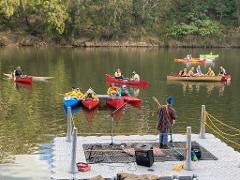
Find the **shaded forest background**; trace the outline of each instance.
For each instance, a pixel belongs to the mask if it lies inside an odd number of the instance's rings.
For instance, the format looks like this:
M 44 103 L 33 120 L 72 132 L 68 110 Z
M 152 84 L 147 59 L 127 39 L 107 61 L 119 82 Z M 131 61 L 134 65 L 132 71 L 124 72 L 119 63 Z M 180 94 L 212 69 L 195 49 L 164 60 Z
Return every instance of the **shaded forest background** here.
M 179 45 L 186 46 L 208 45 L 213 46 L 236 46 L 240 47 L 240 0 L 147 0 L 0 0 L 0 44 L 3 45 L 19 37 L 22 45 L 31 45 L 37 38 L 37 41 L 52 42 L 59 44 L 74 44 L 77 46 L 86 46 L 86 44 L 80 44 L 84 41 L 112 41 L 120 40 L 124 41 L 128 40 L 133 41 L 144 41 L 163 46 Z

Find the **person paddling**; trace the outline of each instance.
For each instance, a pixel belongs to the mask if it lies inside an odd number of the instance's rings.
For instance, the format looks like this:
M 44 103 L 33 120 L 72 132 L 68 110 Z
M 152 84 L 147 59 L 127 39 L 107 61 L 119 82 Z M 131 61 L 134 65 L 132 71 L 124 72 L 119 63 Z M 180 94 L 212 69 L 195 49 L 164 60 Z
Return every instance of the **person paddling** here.
M 108 89 L 107 92 L 107 94 L 113 96 L 117 96 L 118 95 L 118 91 L 120 89 L 116 86 L 115 85 L 113 82 Z
M 157 125 L 157 129 L 158 129 L 160 133 L 159 134 L 159 147 L 162 148 L 166 149 L 169 148 L 168 145 L 168 133 L 172 126 L 175 122 L 176 118 L 176 112 L 174 108 L 173 107 L 173 98 L 172 96 L 168 96 L 166 100 L 167 105 L 159 106 L 159 107 L 157 111 L 158 117 Z
M 224 69 L 221 65 L 219 71 L 219 76 L 226 76 L 227 74 L 225 68 Z
M 118 94 L 120 96 L 130 96 L 130 94 L 126 86 L 127 85 L 123 85 L 121 89 L 119 89 Z
M 13 74 L 14 78 L 19 78 L 23 76 L 23 71 L 22 71 L 20 66 L 19 66 L 15 69 L 17 70 L 14 70 Z
M 69 96 L 74 98 L 77 99 L 82 99 L 80 98 L 84 95 L 83 94 L 80 90 L 79 88 L 72 87 L 72 91 L 71 91 L 67 93 L 65 93 L 65 96 Z
M 118 68 L 114 74 L 115 79 L 123 79 L 123 78 L 120 68 Z
M 83 95 L 81 99 L 98 99 L 98 98 L 95 92 L 94 92 L 90 87 L 84 95 Z
M 201 70 L 201 68 L 199 64 L 196 69 L 196 73 L 195 76 L 202 76 L 203 74 Z
M 138 74 L 134 71 L 133 70 L 131 80 L 138 81 L 140 81 L 140 77 L 139 74 Z
M 211 76 L 211 77 L 215 76 L 215 74 L 213 70 L 212 70 L 210 66 L 208 69 L 208 71 L 206 75 L 207 76 Z

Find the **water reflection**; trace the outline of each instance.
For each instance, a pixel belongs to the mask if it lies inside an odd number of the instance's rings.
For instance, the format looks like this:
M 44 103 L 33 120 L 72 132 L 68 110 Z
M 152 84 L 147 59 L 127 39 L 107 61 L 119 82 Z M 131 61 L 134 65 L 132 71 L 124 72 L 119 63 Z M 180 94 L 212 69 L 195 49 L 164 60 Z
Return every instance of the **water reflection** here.
M 224 94 L 225 87 L 230 85 L 230 81 L 224 82 L 198 82 L 180 81 L 167 81 L 167 84 L 170 85 L 181 85 L 182 87 L 183 95 L 186 95 L 186 93 L 191 93 L 189 94 L 196 93 L 200 93 L 200 90 L 203 89 L 209 95 L 213 93 L 215 88 L 216 89 L 217 89 L 219 93 L 218 94 L 219 96 L 223 96 Z
M 130 94 L 135 97 L 138 97 L 140 92 L 140 89 L 138 88 L 130 87 L 130 91 L 131 93 Z
M 33 88 L 32 89 L 32 84 L 21 83 L 17 82 L 14 82 L 12 83 L 15 89 L 18 90 L 30 90 L 30 92 Z

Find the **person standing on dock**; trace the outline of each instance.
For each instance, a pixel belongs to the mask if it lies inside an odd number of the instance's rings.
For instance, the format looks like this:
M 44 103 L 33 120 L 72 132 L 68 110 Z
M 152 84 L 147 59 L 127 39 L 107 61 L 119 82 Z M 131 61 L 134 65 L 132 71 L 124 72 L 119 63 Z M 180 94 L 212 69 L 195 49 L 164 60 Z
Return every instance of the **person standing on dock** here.
M 159 137 L 160 148 L 164 148 L 164 149 L 168 148 L 168 133 L 172 126 L 175 122 L 176 116 L 176 112 L 174 108 L 173 107 L 173 98 L 172 96 L 168 96 L 166 102 L 167 100 L 167 104 L 159 107 L 157 111 L 158 117 L 157 128 L 160 132 Z

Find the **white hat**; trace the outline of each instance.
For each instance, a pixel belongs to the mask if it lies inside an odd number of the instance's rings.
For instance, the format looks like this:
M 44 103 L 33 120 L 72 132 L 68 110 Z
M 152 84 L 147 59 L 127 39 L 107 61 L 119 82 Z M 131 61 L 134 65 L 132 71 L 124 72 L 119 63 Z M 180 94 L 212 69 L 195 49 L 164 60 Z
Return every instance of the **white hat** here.
M 123 85 L 122 88 L 126 88 L 126 85 Z
M 93 93 L 93 91 L 90 87 L 87 91 L 87 93 Z

